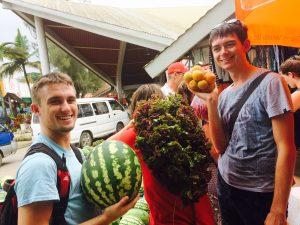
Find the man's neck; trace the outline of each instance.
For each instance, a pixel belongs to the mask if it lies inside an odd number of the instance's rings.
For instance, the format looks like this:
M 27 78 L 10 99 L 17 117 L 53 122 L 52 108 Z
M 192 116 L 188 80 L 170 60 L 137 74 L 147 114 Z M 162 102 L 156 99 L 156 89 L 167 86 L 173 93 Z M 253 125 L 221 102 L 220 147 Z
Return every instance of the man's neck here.
M 256 73 L 260 68 L 253 66 L 252 65 L 247 63 L 248 64 L 239 67 L 234 70 L 228 71 L 232 80 L 233 80 L 235 88 L 243 84 L 244 83 Z
M 41 132 L 50 139 L 57 144 L 61 146 L 65 149 L 69 149 L 70 147 L 70 132 L 66 133 L 59 133 L 55 132 L 55 133 L 50 131 L 48 132 Z

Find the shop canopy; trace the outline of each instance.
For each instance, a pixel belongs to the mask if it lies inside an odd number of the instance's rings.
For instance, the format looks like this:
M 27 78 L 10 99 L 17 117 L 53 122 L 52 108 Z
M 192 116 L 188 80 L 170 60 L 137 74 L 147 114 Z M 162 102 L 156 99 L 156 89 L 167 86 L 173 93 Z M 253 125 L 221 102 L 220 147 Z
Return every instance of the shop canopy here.
M 300 0 L 235 0 L 236 10 L 236 14 L 237 18 L 243 21 L 248 27 L 248 35 L 252 45 L 279 45 L 300 48 L 300 27 L 299 18 Z

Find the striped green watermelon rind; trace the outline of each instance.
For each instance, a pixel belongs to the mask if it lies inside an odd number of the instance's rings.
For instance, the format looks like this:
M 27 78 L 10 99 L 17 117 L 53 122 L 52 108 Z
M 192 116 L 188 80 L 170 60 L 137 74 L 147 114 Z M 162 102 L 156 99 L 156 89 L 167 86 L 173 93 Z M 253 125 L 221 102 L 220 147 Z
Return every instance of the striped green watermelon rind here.
M 145 225 L 142 220 L 136 217 L 127 215 L 127 216 L 124 215 L 121 220 L 119 224 L 120 225 Z
M 142 198 L 140 198 L 135 205 L 134 208 L 143 210 L 147 212 L 148 214 L 150 211 L 150 210 L 148 206 L 148 204 L 145 199 L 144 197 Z
M 132 217 L 137 218 L 143 222 L 143 224 L 149 224 L 149 214 L 148 212 L 141 209 L 135 208 L 133 208 L 129 210 L 122 218 L 122 219 L 127 217 Z
M 125 143 L 118 141 L 106 141 L 95 147 L 94 151 L 91 152 L 87 160 L 83 163 L 81 184 L 83 192 L 88 200 L 94 204 L 103 208 L 107 207 L 118 202 L 124 196 L 128 195 L 131 201 L 137 194 L 141 185 L 142 177 L 141 167 L 138 158 L 132 149 Z

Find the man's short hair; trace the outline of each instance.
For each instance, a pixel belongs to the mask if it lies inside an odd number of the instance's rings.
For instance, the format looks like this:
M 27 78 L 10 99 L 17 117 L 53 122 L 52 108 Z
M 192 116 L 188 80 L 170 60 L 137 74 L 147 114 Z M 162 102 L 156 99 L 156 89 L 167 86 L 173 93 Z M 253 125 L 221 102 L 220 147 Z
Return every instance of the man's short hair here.
M 46 75 L 42 76 L 32 87 L 31 89 L 32 101 L 34 103 L 40 104 L 40 97 L 38 93 L 39 93 L 39 89 L 40 89 L 46 85 L 52 84 L 56 84 L 61 83 L 74 87 L 74 84 L 70 76 L 64 73 L 60 72 L 51 72 Z
M 300 56 L 296 55 L 289 58 L 281 64 L 280 69 L 280 71 L 284 74 L 288 74 L 288 72 L 291 72 L 295 74 L 300 77 Z
M 233 20 L 224 21 L 213 28 L 210 34 L 209 41 L 210 46 L 212 45 L 212 41 L 217 38 L 222 38 L 230 34 L 236 34 L 242 44 L 243 44 L 246 39 L 248 38 L 248 34 L 247 33 L 248 29 L 246 25 L 242 22 L 241 21 L 236 19 L 231 19 Z

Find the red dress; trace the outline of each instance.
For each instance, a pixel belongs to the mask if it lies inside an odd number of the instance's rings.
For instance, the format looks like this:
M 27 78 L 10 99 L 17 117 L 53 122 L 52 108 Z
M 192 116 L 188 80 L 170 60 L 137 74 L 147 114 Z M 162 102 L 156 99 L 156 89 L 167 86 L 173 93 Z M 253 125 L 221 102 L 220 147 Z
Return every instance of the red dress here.
M 202 196 L 197 203 L 183 207 L 182 202 L 179 197 L 171 193 L 162 185 L 157 181 L 146 164 L 142 159 L 142 156 L 140 151 L 134 147 L 136 140 L 136 133 L 134 128 L 130 128 L 123 131 L 114 136 L 112 139 L 121 141 L 129 145 L 137 154 L 139 158 L 141 164 L 143 177 L 144 187 L 144 192 L 145 198 L 149 206 L 150 212 L 150 225 L 216 225 L 213 217 L 213 213 L 208 196 L 206 195 Z

